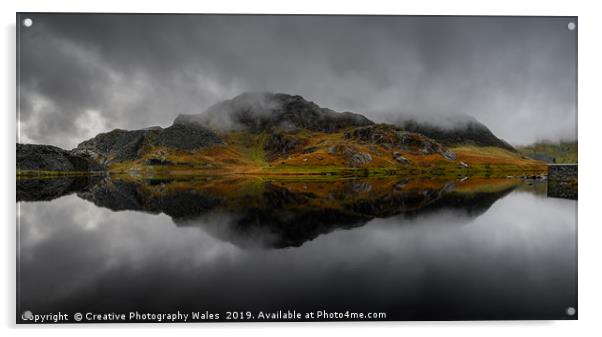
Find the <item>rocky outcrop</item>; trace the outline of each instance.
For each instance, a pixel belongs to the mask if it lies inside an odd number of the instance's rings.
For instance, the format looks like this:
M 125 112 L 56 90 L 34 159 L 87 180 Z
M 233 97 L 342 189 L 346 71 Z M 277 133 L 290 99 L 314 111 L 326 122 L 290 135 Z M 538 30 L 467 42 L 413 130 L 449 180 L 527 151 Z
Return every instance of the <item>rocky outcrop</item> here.
M 106 165 L 112 162 L 119 162 L 133 160 L 137 159 L 143 147 L 154 142 L 154 141 L 162 130 L 161 129 L 127 130 L 116 129 L 106 133 L 102 133 L 91 139 L 80 143 L 74 151 L 78 153 L 86 153 L 100 163 Z
M 329 148 L 328 149 L 328 153 L 334 155 L 342 155 L 345 159 L 348 166 L 353 167 L 361 167 L 373 160 L 372 156 L 368 153 L 359 151 L 354 147 L 344 144 L 338 144 Z
M 379 145 L 388 150 L 397 150 L 402 152 L 425 155 L 432 154 L 439 154 L 444 158 L 448 160 L 455 160 L 456 156 L 453 152 L 432 139 L 416 133 L 403 131 L 392 126 L 383 124 L 364 127 L 356 128 L 345 133 L 344 135 L 345 139 L 355 140 L 361 143 Z M 394 159 L 405 163 L 405 160 Z
M 24 144 L 17 144 L 16 159 L 16 164 L 17 170 L 26 171 L 50 171 L 73 172 L 101 171 L 105 169 L 89 156 L 84 153 L 79 153 L 62 149 L 54 146 L 46 145 Z
M 230 100 L 224 101 L 212 106 L 203 113 L 196 115 L 179 115 L 173 123 L 199 124 L 217 130 L 225 131 L 244 130 L 256 133 L 267 130 L 278 129 L 286 131 L 301 129 L 323 132 L 334 132 L 343 128 L 360 126 L 373 125 L 372 121 L 361 115 L 349 112 L 336 112 L 330 109 L 320 107 L 316 104 L 296 95 L 265 93 L 244 93 Z
M 354 167 L 360 167 L 372 161 L 372 157 L 369 153 L 361 152 L 356 152 L 349 155 L 348 160 L 349 166 Z
M 445 126 L 441 126 L 424 122 L 418 122 L 413 120 L 405 121 L 398 123 L 400 127 L 407 131 L 418 133 L 433 139 L 445 145 L 450 146 L 461 144 L 472 144 L 478 146 L 491 146 L 503 148 L 515 152 L 516 150 L 509 144 L 503 140 L 497 137 L 484 125 L 473 118 L 468 116 L 461 116 L 450 122 Z
M 279 157 L 283 156 L 287 156 L 292 153 L 299 152 L 304 145 L 304 142 L 291 135 L 288 135 L 280 133 L 273 133 L 268 136 L 265 140 L 263 150 L 264 148 L 265 156 L 266 160 L 271 161 Z
M 104 165 L 116 162 L 131 161 L 139 158 L 145 147 L 152 146 L 163 146 L 181 150 L 195 150 L 224 143 L 220 137 L 210 130 L 198 125 L 175 124 L 167 128 L 154 127 L 138 130 L 125 130 L 117 129 L 106 133 L 102 133 L 91 139 L 80 143 L 74 152 L 87 155 Z

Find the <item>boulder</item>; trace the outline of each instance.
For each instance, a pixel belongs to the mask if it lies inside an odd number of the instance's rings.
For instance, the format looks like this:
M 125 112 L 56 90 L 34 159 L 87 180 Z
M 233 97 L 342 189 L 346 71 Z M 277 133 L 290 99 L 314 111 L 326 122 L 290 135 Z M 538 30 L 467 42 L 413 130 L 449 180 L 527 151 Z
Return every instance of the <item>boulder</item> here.
M 372 161 L 372 156 L 368 153 L 360 152 L 356 152 L 349 155 L 348 164 L 352 167 L 359 167 Z
M 456 156 L 454 152 L 451 150 L 447 150 L 443 152 L 442 155 L 445 159 L 452 161 L 456 160 Z
M 393 158 L 397 161 L 402 164 L 407 165 L 411 164 L 411 161 L 406 158 L 403 156 L 398 152 L 394 152 L 393 154 Z

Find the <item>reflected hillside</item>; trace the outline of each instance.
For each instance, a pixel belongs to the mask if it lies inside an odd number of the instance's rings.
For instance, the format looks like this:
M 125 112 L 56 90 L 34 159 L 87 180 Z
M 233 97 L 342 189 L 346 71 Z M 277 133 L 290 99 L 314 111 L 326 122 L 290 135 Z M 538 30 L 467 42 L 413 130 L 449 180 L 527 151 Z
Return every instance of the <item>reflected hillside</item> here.
M 60 197 L 88 189 L 99 182 L 103 178 L 96 176 L 90 176 L 70 177 L 66 176 L 64 177 L 34 179 L 17 179 L 16 184 L 16 197 L 17 201 L 50 201 Z
M 72 193 L 101 207 L 117 211 L 129 210 L 170 216 L 177 226 L 196 226 L 218 238 L 244 248 L 279 248 L 299 246 L 321 235 L 339 229 L 347 229 L 362 226 L 372 219 L 399 216 L 399 223 L 403 225 L 404 219 L 441 211 L 451 212 L 455 215 L 473 218 L 487 211 L 495 201 L 503 197 L 523 183 L 514 179 L 468 179 L 453 181 L 426 179 L 374 178 L 327 179 L 323 178 L 303 179 L 292 177 L 275 179 L 207 177 L 156 179 L 137 179 L 117 176 L 100 178 L 80 177 L 53 179 L 31 179 L 18 181 L 18 201 L 33 201 L 33 196 L 40 196 L 39 200 L 48 200 Z

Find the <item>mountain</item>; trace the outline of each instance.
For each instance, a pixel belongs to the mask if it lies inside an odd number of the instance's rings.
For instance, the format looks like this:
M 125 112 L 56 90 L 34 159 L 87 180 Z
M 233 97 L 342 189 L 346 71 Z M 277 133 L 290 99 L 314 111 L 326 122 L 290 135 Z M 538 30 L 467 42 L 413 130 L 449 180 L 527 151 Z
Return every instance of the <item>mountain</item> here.
M 36 160 L 27 162 L 29 169 L 43 171 L 89 171 L 92 164 L 104 167 L 110 172 L 151 176 L 200 171 L 208 175 L 238 174 L 251 175 L 435 175 L 465 176 L 472 175 L 495 176 L 536 175 L 545 174 L 545 165 L 517 153 L 509 144 L 498 138 L 486 127 L 474 119 L 460 119 L 447 128 L 413 121 L 406 121 L 397 125 L 375 123 L 360 114 L 334 111 L 320 106 L 297 95 L 265 93 L 245 93 L 232 99 L 217 103 L 199 115 L 179 115 L 168 128 L 154 127 L 136 130 L 115 130 L 100 134 L 81 143 L 72 152 L 55 148 L 53 153 L 47 151 L 37 160 L 44 165 L 32 166 Z M 39 151 L 19 144 L 18 157 Z M 79 158 L 84 158 L 87 165 L 72 165 Z M 59 154 L 66 158 L 57 161 Z
M 195 115 L 180 115 L 175 119 L 174 124 L 195 124 L 221 131 L 247 131 L 255 133 L 267 130 L 279 129 L 289 131 L 304 129 L 319 132 L 334 132 L 344 128 L 370 125 L 375 124 L 362 115 L 349 112 L 339 113 L 327 108 L 322 108 L 313 102 L 307 101 L 303 97 L 296 95 L 265 93 L 244 93 L 232 99 L 215 104 L 202 113 Z
M 290 131 L 302 129 L 323 132 L 335 132 L 344 128 L 374 125 L 374 122 L 359 114 L 348 112 L 339 113 L 327 108 L 322 108 L 298 95 L 264 93 L 245 93 L 228 100 L 215 104 L 202 113 L 194 115 L 180 115 L 175 119 L 174 124 L 195 124 L 204 126 L 214 130 L 225 131 L 248 131 L 256 133 L 267 130 L 279 130 Z M 493 146 L 515 151 L 511 145 L 495 136 L 486 126 L 470 116 L 458 116 L 446 122 L 447 126 L 441 126 L 433 123 L 408 120 L 400 122 L 398 126 L 407 131 L 419 133 L 448 146 L 468 143 L 479 146 Z

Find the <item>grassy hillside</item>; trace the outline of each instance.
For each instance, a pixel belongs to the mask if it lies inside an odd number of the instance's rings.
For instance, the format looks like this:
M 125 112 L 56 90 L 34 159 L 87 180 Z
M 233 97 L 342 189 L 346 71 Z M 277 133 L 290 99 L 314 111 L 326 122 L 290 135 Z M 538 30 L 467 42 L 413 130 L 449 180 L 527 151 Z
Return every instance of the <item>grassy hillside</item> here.
M 562 141 L 560 142 L 539 142 L 529 146 L 517 147 L 518 152 L 530 157 L 536 157 L 541 154 L 554 158 L 556 163 L 578 163 L 578 143 L 575 141 Z
M 315 132 L 304 130 L 285 134 L 276 141 L 267 142 L 274 134 L 237 132 L 222 134 L 225 144 L 194 151 L 186 151 L 156 146 L 147 148 L 136 160 L 116 163 L 112 164 L 110 168 L 113 173 L 124 173 L 136 175 L 192 175 L 201 172 L 208 175 L 241 175 L 280 176 L 284 175 L 355 176 L 413 175 L 424 176 L 468 176 L 501 177 L 545 173 L 546 167 L 544 163 L 530 159 L 513 152 L 496 147 L 461 146 L 447 149 L 418 134 L 412 134 L 404 151 L 384 143 L 352 139 L 345 130 L 332 133 Z M 445 154 L 451 150 L 455 159 L 446 158 Z M 437 150 L 424 151 L 427 146 L 433 147 Z M 388 135 L 386 130 L 377 136 Z

